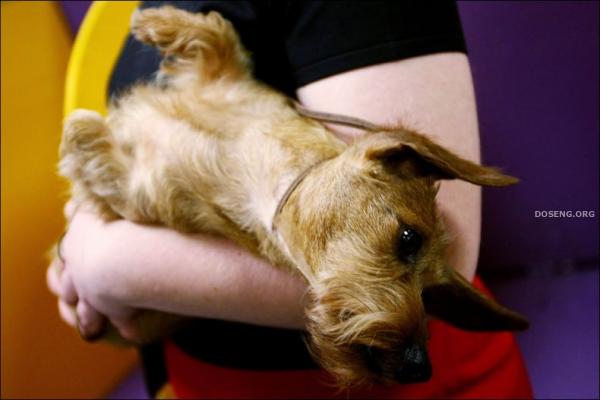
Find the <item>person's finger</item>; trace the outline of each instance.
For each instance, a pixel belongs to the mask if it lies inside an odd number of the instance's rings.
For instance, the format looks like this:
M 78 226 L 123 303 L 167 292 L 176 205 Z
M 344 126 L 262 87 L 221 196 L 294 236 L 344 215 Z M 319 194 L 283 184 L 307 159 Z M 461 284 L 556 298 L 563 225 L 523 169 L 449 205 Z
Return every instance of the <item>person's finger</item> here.
M 46 277 L 47 285 L 51 292 L 55 295 L 60 297 L 61 284 L 59 276 L 59 272 L 61 268 L 62 263 L 59 259 L 54 259 L 47 269 L 46 273 Z
M 60 277 L 60 293 L 61 299 L 71 306 L 75 306 L 78 301 L 78 295 L 73 283 L 69 270 L 65 269 L 62 273 Z
M 68 231 L 64 231 L 59 238 L 56 244 L 55 250 L 56 252 L 56 256 L 62 263 L 63 268 L 64 266 L 65 260 L 62 247 L 63 247 L 63 242 L 66 236 L 67 232 Z
M 77 320 L 75 308 L 62 301 L 59 298 L 58 303 L 59 313 L 62 320 L 74 328 L 78 327 L 77 326 Z
M 76 310 L 78 329 L 82 338 L 88 341 L 93 341 L 98 339 L 103 336 L 106 320 L 106 318 L 84 300 L 81 300 L 77 303 Z
M 143 338 L 141 329 L 136 319 L 133 316 L 132 318 L 124 319 L 111 318 L 110 323 L 118 330 L 120 335 L 124 338 L 135 343 L 141 342 Z

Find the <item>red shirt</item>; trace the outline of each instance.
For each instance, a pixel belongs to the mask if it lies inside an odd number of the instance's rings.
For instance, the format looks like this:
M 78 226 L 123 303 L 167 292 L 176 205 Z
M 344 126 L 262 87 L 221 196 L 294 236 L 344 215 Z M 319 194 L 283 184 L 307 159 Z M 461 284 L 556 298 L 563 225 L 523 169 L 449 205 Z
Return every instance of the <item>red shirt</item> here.
M 382 386 L 347 392 L 337 392 L 331 384 L 332 380 L 325 371 L 317 369 L 282 371 L 258 371 L 227 368 L 203 362 L 189 356 L 171 342 L 165 344 L 165 356 L 169 381 L 175 394 L 180 398 L 259 398 L 263 399 L 324 398 L 434 398 L 445 397 L 468 398 L 532 398 L 532 390 L 524 363 L 514 335 L 509 332 L 491 332 L 477 333 L 460 330 L 440 321 L 434 320 L 429 323 L 430 339 L 428 348 L 433 371 L 432 379 L 425 383 L 404 385 Z M 474 286 L 491 296 L 480 279 L 476 277 Z

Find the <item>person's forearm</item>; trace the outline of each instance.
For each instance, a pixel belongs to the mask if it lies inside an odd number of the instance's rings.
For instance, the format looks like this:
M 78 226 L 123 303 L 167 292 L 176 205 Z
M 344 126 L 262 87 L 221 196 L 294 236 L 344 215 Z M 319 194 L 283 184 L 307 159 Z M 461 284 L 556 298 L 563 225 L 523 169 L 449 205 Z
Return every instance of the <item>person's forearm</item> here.
M 303 280 L 287 271 L 279 269 L 241 249 L 229 240 L 205 235 L 186 235 L 164 228 L 143 226 L 124 221 L 118 221 L 108 225 L 111 251 L 115 258 L 112 264 L 109 256 L 104 256 L 103 262 L 108 264 L 107 272 L 120 274 L 119 279 L 106 279 L 110 284 L 96 290 L 134 307 L 151 309 L 191 316 L 231 320 L 287 328 L 304 328 L 302 296 L 307 287 Z M 119 271 L 109 265 L 127 265 L 126 269 Z
M 439 143 L 465 158 L 476 162 L 480 162 L 478 127 L 476 109 L 470 70 L 466 56 L 459 53 L 441 53 L 362 68 L 321 80 L 301 88 L 298 92 L 299 100 L 310 109 L 355 116 L 378 123 L 402 123 L 430 136 Z M 478 255 L 480 236 L 480 226 L 481 192 L 479 187 L 460 181 L 444 181 L 437 198 L 443 216 L 453 237 L 453 241 L 449 248 L 449 262 L 467 278 L 472 279 L 475 273 Z M 331 125 L 332 129 L 338 132 L 348 140 L 353 136 L 364 133 L 357 130 Z

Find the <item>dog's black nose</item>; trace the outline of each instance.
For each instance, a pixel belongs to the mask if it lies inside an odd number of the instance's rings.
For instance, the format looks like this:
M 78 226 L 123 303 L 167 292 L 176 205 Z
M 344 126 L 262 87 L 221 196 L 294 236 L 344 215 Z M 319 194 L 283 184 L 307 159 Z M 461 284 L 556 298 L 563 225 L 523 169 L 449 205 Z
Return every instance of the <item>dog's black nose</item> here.
M 432 371 L 430 362 L 426 350 L 418 345 L 414 344 L 407 347 L 404 352 L 404 359 L 402 364 L 396 371 L 396 380 L 400 383 L 415 383 L 428 381 L 431 377 Z

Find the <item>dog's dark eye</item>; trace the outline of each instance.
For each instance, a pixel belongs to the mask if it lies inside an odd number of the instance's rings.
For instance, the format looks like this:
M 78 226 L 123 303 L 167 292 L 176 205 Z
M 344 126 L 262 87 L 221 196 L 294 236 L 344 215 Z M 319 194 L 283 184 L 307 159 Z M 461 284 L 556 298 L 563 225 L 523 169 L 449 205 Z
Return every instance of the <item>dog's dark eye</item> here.
M 410 262 L 414 262 L 417 254 L 421 247 L 422 243 L 422 237 L 418 232 L 411 228 L 404 228 L 400 230 L 400 235 L 398 241 L 397 248 L 400 258 L 406 261 Z

